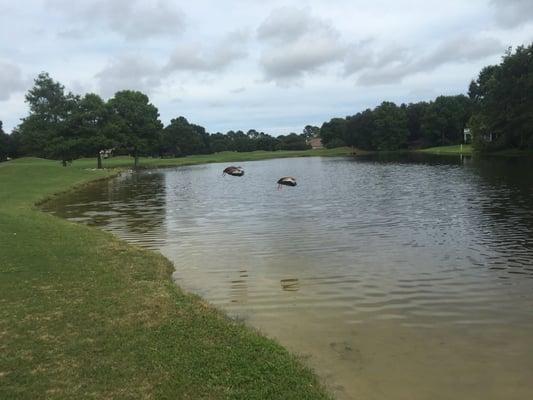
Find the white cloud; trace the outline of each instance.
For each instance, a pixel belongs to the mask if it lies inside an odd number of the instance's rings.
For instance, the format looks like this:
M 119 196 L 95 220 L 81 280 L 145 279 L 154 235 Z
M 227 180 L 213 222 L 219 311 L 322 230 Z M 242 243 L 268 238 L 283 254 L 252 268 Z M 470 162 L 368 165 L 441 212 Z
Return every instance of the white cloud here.
M 173 2 L 162 0 L 153 1 L 127 0 L 94 0 L 75 2 L 64 0 L 47 0 L 49 6 L 67 15 L 69 23 L 75 25 L 58 33 L 64 37 L 71 36 L 74 40 L 91 31 L 98 30 L 102 26 L 120 35 L 129 40 L 137 40 L 160 36 L 181 34 L 184 30 L 186 18 L 184 13 L 179 9 L 175 7 Z
M 363 108 L 375 106 L 384 100 L 401 101 L 428 100 L 428 90 L 436 94 L 465 92 L 469 82 L 484 65 L 498 63 L 506 46 L 528 45 L 533 38 L 531 0 L 425 0 L 356 2 L 352 0 L 317 0 L 227 1 L 197 0 L 190 2 L 167 0 L 29 0 L 22 2 L 0 1 L 0 37 L 10 39 L 0 41 L 0 98 L 4 98 L 0 112 L 6 131 L 16 125 L 28 112 L 23 93 L 32 85 L 28 78 L 45 71 L 75 92 L 96 91 L 108 97 L 120 89 L 138 89 L 149 94 L 165 122 L 179 115 L 206 126 L 209 131 L 252 128 L 279 133 L 310 123 L 317 124 L 334 116 L 353 114 Z
M 161 84 L 161 79 L 159 75 L 159 67 L 149 60 L 137 55 L 124 55 L 114 59 L 102 70 L 95 75 L 99 82 L 99 90 L 102 95 L 106 97 L 112 96 L 116 91 L 130 89 L 139 90 L 149 94 Z
M 311 15 L 310 9 L 306 8 L 303 9 L 287 7 L 284 7 L 273 10 L 271 13 L 257 29 L 257 34 L 258 38 L 263 40 L 268 39 L 278 39 L 284 41 L 291 40 L 295 40 L 307 34 L 311 31 L 315 29 L 331 31 L 331 28 L 323 21 Z
M 246 46 L 249 39 L 249 34 L 245 31 L 237 31 L 228 34 L 221 40 L 211 45 L 204 46 L 202 43 L 182 43 L 175 47 L 164 69 L 168 73 L 179 71 L 204 72 L 212 72 L 222 70 L 233 63 L 243 59 L 247 56 Z
M 499 40 L 489 37 L 467 37 L 457 37 L 446 40 L 439 44 L 432 50 L 419 53 L 420 49 L 407 49 L 403 47 L 391 48 L 387 51 L 364 55 L 367 62 L 359 65 L 359 69 L 347 69 L 347 73 L 362 71 L 357 80 L 358 84 L 367 85 L 390 84 L 401 82 L 403 78 L 419 73 L 428 73 L 446 64 L 466 63 L 476 61 L 497 54 L 502 54 L 505 47 Z
M 497 20 L 499 24 L 507 28 L 510 28 L 533 21 L 533 0 L 491 0 L 491 4 L 494 6 Z

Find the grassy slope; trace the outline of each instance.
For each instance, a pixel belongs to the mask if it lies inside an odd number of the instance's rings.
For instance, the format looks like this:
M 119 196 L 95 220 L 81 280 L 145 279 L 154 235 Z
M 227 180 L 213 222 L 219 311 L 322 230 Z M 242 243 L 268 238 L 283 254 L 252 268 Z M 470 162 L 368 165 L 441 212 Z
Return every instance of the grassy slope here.
M 72 167 L 64 168 L 57 162 L 34 159 L 22 159 L 0 164 L 0 355 L 0 399 L 70 399 L 74 398 L 189 399 L 197 398 L 286 399 L 319 399 L 327 397 L 314 375 L 278 344 L 227 318 L 198 298 L 181 292 L 170 280 L 172 265 L 160 255 L 131 246 L 97 229 L 68 222 L 36 210 L 33 205 L 42 198 L 94 179 L 108 176 L 112 172 L 86 170 L 89 161 L 75 162 Z M 173 160 L 180 163 L 200 162 L 203 157 Z M 113 159 L 115 165 L 131 160 Z M 232 155 L 218 155 L 216 162 Z

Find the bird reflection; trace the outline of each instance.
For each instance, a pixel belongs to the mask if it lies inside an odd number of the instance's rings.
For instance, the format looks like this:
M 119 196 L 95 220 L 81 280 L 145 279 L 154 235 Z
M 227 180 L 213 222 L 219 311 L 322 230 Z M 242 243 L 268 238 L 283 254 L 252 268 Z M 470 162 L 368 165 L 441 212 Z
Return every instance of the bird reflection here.
M 300 287 L 299 279 L 295 278 L 287 278 L 289 279 L 284 279 L 280 280 L 280 282 L 282 290 L 287 291 L 297 291 L 301 288 Z

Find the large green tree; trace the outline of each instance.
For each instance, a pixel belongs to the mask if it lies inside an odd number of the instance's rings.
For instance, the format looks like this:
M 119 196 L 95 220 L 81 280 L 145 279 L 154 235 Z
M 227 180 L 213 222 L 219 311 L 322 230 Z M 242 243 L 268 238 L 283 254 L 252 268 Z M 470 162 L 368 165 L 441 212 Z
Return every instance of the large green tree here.
M 117 144 L 122 151 L 130 153 L 134 158 L 134 166 L 138 167 L 138 157 L 142 155 L 155 154 L 156 150 L 158 146 L 159 138 L 163 126 L 159 119 L 159 114 L 158 110 L 154 105 L 150 103 L 148 96 L 138 91 L 124 90 L 116 93 L 106 104 L 107 110 L 107 117 L 103 131 L 106 138 Z
M 533 149 L 533 43 L 528 46 L 518 46 L 514 52 L 509 49 L 500 64 L 486 67 L 482 69 L 477 79 L 470 84 L 469 95 L 474 104 L 474 114 L 469 122 L 474 135 L 475 145 L 479 148 L 528 148 Z
M 170 124 L 162 131 L 160 139 L 160 153 L 164 156 L 181 156 L 195 154 L 202 154 L 209 153 L 209 142 L 208 135 L 203 127 L 194 124 L 190 124 L 185 117 L 181 116 L 171 120 Z
M 102 168 L 102 158 L 100 153 L 102 150 L 112 148 L 118 144 L 104 134 L 104 127 L 106 123 L 108 115 L 108 110 L 105 103 L 101 97 L 93 93 L 89 93 L 77 99 L 76 106 L 72 114 L 68 121 L 68 130 L 71 135 L 71 139 L 75 139 L 78 147 L 77 156 L 97 157 L 97 164 L 98 168 Z
M 68 159 L 75 155 L 73 148 L 69 148 L 64 144 L 58 147 L 61 142 L 61 137 L 68 136 L 68 120 L 75 109 L 78 98 L 71 93 L 65 93 L 64 86 L 52 79 L 48 73 L 43 72 L 37 76 L 34 82 L 34 86 L 29 90 L 25 97 L 30 109 L 29 115 L 23 119 L 17 130 L 17 140 L 22 154 L 53 158 Z M 73 146 L 73 141 L 68 142 Z

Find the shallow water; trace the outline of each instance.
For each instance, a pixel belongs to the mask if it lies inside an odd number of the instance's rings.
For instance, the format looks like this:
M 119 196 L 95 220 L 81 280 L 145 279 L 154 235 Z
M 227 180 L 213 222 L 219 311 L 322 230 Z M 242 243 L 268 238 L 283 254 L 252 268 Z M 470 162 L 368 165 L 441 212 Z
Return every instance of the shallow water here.
M 47 210 L 69 219 L 102 227 L 127 240 L 160 251 L 175 263 L 177 283 L 275 338 L 290 349 L 303 355 L 339 399 L 533 399 L 533 164 L 532 160 L 495 158 L 474 160 L 460 157 L 436 157 L 419 155 L 388 158 L 305 158 L 244 162 L 245 177 L 220 176 L 225 165 L 213 164 L 127 174 L 107 182 L 98 182 L 46 205 Z M 287 174 L 297 177 L 298 187 L 276 190 L 276 179 Z

